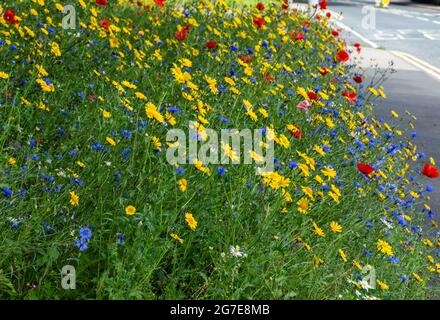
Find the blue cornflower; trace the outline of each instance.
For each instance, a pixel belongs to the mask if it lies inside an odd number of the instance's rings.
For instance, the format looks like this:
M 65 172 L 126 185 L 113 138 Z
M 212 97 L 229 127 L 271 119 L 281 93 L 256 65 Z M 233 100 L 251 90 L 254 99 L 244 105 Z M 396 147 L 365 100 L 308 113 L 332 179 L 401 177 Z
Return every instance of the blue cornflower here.
M 123 233 L 117 233 L 117 240 L 118 244 L 122 245 L 125 244 L 125 240 L 124 235 Z
M 92 232 L 90 228 L 86 227 L 81 227 L 79 231 L 80 236 L 82 240 L 89 240 L 91 238 L 92 234 Z
M 3 187 L 2 190 L 3 195 L 7 197 L 12 197 L 13 193 L 13 191 L 7 187 Z
M 296 162 L 289 161 L 288 164 L 289 168 L 294 169 L 298 167 L 296 166 L 298 166 Z

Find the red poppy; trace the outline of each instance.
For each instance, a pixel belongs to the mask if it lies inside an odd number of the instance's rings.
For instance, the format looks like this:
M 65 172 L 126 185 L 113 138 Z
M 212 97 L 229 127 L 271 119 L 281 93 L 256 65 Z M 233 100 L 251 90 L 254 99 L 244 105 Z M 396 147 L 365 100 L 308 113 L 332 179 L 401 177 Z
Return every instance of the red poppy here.
M 329 10 L 326 14 L 326 17 L 330 19 L 331 17 L 331 13 Z
M 211 49 L 216 48 L 218 44 L 217 43 L 216 41 L 210 41 L 206 43 L 205 46 L 206 47 L 209 49 Z
M 358 75 L 357 75 L 353 77 L 353 79 L 356 83 L 360 84 L 358 83 L 362 83 L 362 77 Z
M 355 103 L 357 101 L 356 97 L 358 95 L 354 92 L 349 92 L 346 90 L 345 89 L 342 93 L 342 96 L 346 97 L 351 103 Z
M 138 7 L 142 7 L 143 5 L 143 3 L 139 1 L 137 1 L 137 5 Z
M 282 10 L 287 10 L 289 7 L 289 3 L 287 2 L 283 2 L 282 6 L 281 7 Z
M 308 96 L 310 100 L 314 100 L 316 101 L 318 99 L 316 94 L 312 91 L 309 91 L 308 94 Z
M 186 31 L 185 30 L 185 29 L 180 30 L 182 31 L 176 31 L 175 35 L 179 41 L 184 41 L 186 39 L 187 35 Z
M 326 68 L 321 68 L 319 71 L 321 74 L 322 75 L 324 76 L 328 74 L 329 72 L 330 71 Z
M 241 60 L 245 63 L 251 63 L 253 60 L 254 59 L 250 56 L 241 55 L 239 56 L 240 60 Z
M 96 4 L 98 5 L 107 6 L 108 1 L 106 0 L 96 0 Z
M 305 40 L 304 39 L 304 37 L 302 33 L 300 33 L 295 37 L 295 41 Z
M 109 20 L 100 20 L 99 23 L 101 26 L 103 28 L 107 30 L 109 29 Z
M 349 60 L 349 56 L 348 52 L 344 50 L 340 50 L 337 55 L 337 60 L 341 62 L 345 62 Z
M 10 10 L 6 10 L 3 15 L 4 20 L 10 23 L 10 24 L 14 24 L 18 21 L 15 20 L 15 12 L 13 10 L 9 9 Z
M 338 37 L 339 36 L 339 32 L 336 30 L 332 30 L 332 34 L 333 36 Z
M 355 43 L 354 46 L 355 47 L 357 52 L 360 53 L 361 51 L 361 47 L 360 43 Z
M 164 5 L 165 1 L 166 0 L 154 0 L 154 2 L 157 6 L 162 7 Z
M 256 8 L 257 6 L 257 9 L 261 11 L 265 9 L 265 6 L 261 3 L 257 3 Z
M 269 84 L 267 83 L 271 83 L 269 82 L 276 79 L 274 78 L 273 78 L 270 72 L 265 72 L 267 73 L 262 73 L 262 78 L 264 78 L 266 83 Z
M 320 0 L 319 3 L 320 9 L 325 10 L 327 9 L 327 4 L 326 0 Z
M 186 31 L 184 32 L 189 32 L 190 30 L 190 26 L 188 25 L 186 25 L 182 27 L 182 30 Z
M 260 28 L 261 29 L 263 27 L 264 23 L 264 19 L 261 17 L 257 18 L 255 18 L 253 19 L 253 23 L 257 25 L 259 29 Z
M 433 166 L 427 163 L 426 163 L 422 169 L 421 174 L 426 176 L 430 178 L 438 178 L 439 176 L 439 171 Z
M 305 21 L 303 24 L 304 27 L 308 29 L 312 28 L 311 27 L 311 23 L 309 21 Z
M 366 177 L 369 177 L 370 174 L 375 171 L 373 167 L 371 165 L 367 164 L 358 163 L 357 166 L 358 170 L 363 173 Z
M 302 139 L 304 138 L 304 134 L 302 132 L 300 127 L 296 125 L 295 124 L 291 130 L 289 130 L 289 131 L 292 137 L 298 139 Z

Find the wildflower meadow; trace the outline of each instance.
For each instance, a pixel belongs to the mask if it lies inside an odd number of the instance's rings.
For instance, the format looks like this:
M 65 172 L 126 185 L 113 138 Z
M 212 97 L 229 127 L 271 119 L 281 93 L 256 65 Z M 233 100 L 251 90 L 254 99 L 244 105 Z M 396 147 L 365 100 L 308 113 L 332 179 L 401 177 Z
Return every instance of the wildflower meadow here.
M 440 247 L 437 219 L 429 204 L 431 181 L 439 176 L 435 161 L 414 143 L 416 116 L 389 111 L 390 117 L 382 120 L 375 115 L 375 102 L 386 98 L 385 74 L 369 78 L 355 61 L 363 45 L 346 43 L 339 29 L 333 25 L 325 0 L 308 12 L 295 9 L 288 1 L 261 1 L 82 0 L 76 1 L 10 0 L 0 6 L 0 299 L 426 299 L 435 295 L 440 263 L 435 253 Z M 170 160 L 178 153 L 181 161 Z M 222 132 L 230 136 L 221 140 Z

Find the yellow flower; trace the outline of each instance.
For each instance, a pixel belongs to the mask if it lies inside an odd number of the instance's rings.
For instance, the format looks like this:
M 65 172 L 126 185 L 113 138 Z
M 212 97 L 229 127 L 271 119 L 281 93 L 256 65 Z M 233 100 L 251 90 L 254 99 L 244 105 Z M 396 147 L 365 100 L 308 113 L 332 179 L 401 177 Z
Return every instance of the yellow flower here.
M 330 180 L 335 177 L 336 177 L 336 171 L 332 168 L 328 166 L 325 166 L 321 171 L 323 174 L 325 176 Z
M 306 214 L 309 209 L 309 204 L 307 199 L 305 198 L 301 198 L 297 203 L 298 207 L 298 211 L 301 213 Z
M 130 216 L 135 214 L 136 212 L 136 208 L 134 206 L 130 205 L 128 205 L 125 209 L 125 213 Z
M 325 235 L 324 231 L 314 222 L 312 224 L 313 227 L 313 231 L 317 236 L 324 237 Z
M 112 138 L 110 137 L 106 137 L 106 141 L 111 145 L 114 146 L 116 145 L 116 141 Z
M 415 278 L 418 283 L 422 283 L 424 282 L 422 278 L 416 273 L 414 273 L 412 274 L 414 278 Z
M 159 112 L 157 109 L 157 107 L 152 103 L 150 102 L 146 104 L 145 110 L 148 117 L 148 118 L 153 119 L 153 118 L 159 122 L 161 123 L 164 122 L 164 118 Z
M 61 52 L 59 46 L 56 42 L 52 42 L 51 45 L 51 51 L 56 57 L 60 57 L 61 56 Z
M 9 75 L 3 72 L 0 72 L 0 78 L 4 79 L 8 79 L 9 77 Z
M 330 224 L 330 229 L 331 227 L 332 232 L 337 233 L 341 233 L 342 231 L 342 226 L 338 223 L 334 221 L 333 220 Z
M 300 163 L 299 162 L 298 167 L 302 172 L 302 174 L 306 177 L 308 177 L 310 174 L 308 166 L 305 164 Z
M 384 291 L 384 290 L 388 290 L 389 288 L 389 286 L 385 283 L 379 280 L 376 280 L 377 284 L 379 285 L 380 289 Z
M 70 204 L 73 206 L 78 206 L 79 204 L 79 196 L 73 191 L 71 192 L 69 192 L 70 198 Z
M 188 212 L 186 212 L 185 215 L 185 219 L 190 229 L 194 231 L 196 228 L 198 223 L 197 222 L 192 214 Z
M 16 159 L 13 157 L 9 157 L 7 161 L 9 162 L 7 163 L 11 166 L 14 166 L 16 163 Z
M 384 241 L 380 239 L 377 242 L 377 249 L 381 252 L 386 254 L 389 256 L 393 256 L 393 251 L 391 245 L 385 241 Z
M 152 143 L 155 149 L 156 150 L 160 150 L 162 145 L 158 137 L 154 136 L 152 138 Z
M 338 251 L 343 262 L 347 262 L 347 258 L 345 253 L 342 249 L 338 249 Z
M 178 182 L 179 188 L 181 191 L 182 192 L 186 192 L 187 188 L 187 180 L 184 178 L 180 179 Z
M 102 110 L 102 113 L 103 117 L 107 119 L 111 117 L 111 113 L 105 110 Z
M 177 234 L 173 232 L 174 233 L 170 233 L 171 238 L 172 238 L 177 241 L 181 244 L 183 244 L 184 240 L 183 242 L 183 238 L 182 240 Z
M 147 99 L 145 95 L 144 94 L 140 92 L 136 92 L 135 94 L 137 98 L 142 99 L 140 100 L 145 100 Z

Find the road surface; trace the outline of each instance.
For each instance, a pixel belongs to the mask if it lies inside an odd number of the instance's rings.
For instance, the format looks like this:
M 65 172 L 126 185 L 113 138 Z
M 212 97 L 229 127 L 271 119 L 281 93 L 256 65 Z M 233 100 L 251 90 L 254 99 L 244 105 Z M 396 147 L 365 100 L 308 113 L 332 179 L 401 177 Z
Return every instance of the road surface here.
M 365 39 L 352 35 L 348 36 L 349 41 L 355 41 L 372 46 L 368 41 L 372 42 L 378 46 L 386 49 L 403 51 L 411 54 L 431 64 L 440 69 L 440 6 L 430 5 L 423 5 L 409 1 L 395 0 L 391 0 L 391 5 L 387 8 L 374 8 L 374 1 L 369 0 L 339 0 L 337 1 L 328 1 L 328 8 L 337 13 L 342 13 L 342 18 L 341 22 L 363 36 Z

